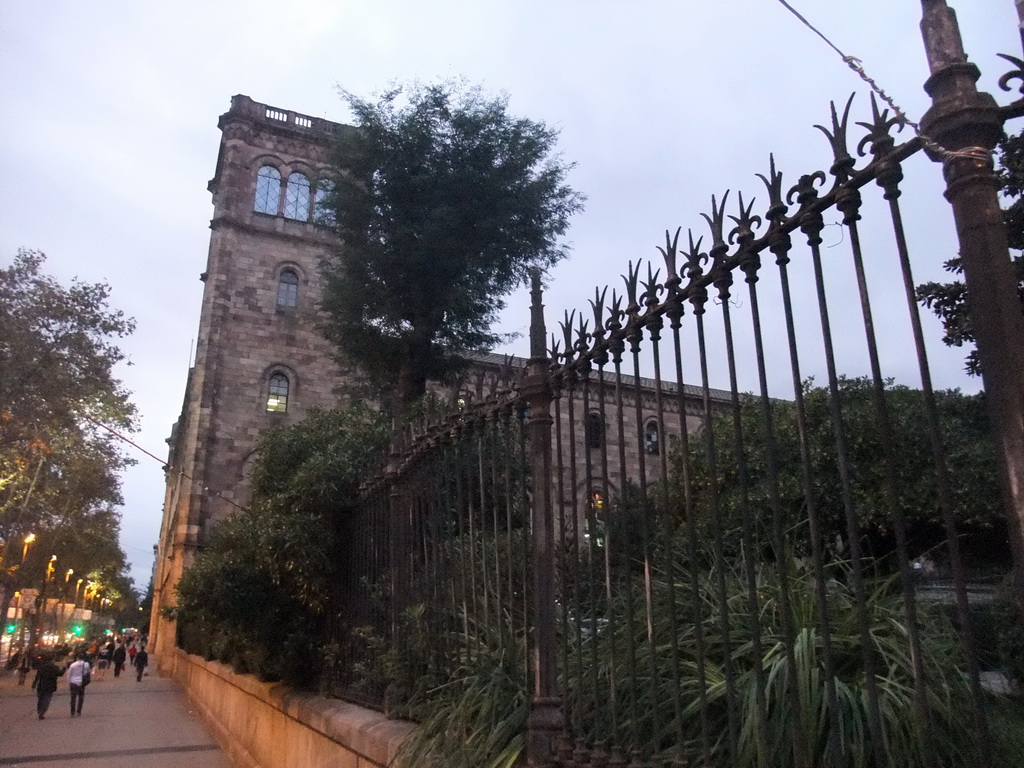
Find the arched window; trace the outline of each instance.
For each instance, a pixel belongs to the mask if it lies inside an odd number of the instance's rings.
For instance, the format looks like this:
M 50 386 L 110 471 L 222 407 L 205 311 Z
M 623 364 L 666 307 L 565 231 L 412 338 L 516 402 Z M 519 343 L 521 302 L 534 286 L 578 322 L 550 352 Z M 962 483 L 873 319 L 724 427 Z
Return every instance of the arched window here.
M 604 443 L 604 425 L 598 413 L 589 413 L 586 418 L 585 425 L 585 438 L 587 447 L 591 449 L 601 449 Z
M 645 440 L 645 450 L 648 455 L 660 455 L 661 451 L 659 425 L 655 420 L 647 423 L 644 434 Z
M 309 219 L 310 209 L 310 181 L 305 175 L 296 172 L 291 174 L 288 178 L 285 197 L 284 214 L 287 218 L 295 219 L 304 221 Z
M 280 274 L 278 286 L 277 299 L 277 307 L 293 307 L 297 306 L 297 298 L 299 282 L 298 276 L 294 270 L 290 269 L 284 269 Z
M 274 373 L 269 380 L 267 405 L 266 408 L 267 412 L 282 413 L 287 412 L 289 391 L 289 380 L 283 373 Z
M 279 171 L 272 166 L 267 165 L 260 168 L 257 178 L 256 192 L 254 204 L 254 211 L 262 213 L 277 215 L 279 208 L 281 177 Z
M 317 181 L 314 196 L 314 204 L 313 219 L 314 223 L 324 226 L 334 226 L 336 223 L 336 218 L 334 210 L 328 203 L 327 197 L 334 191 L 334 183 L 329 179 L 324 178 Z

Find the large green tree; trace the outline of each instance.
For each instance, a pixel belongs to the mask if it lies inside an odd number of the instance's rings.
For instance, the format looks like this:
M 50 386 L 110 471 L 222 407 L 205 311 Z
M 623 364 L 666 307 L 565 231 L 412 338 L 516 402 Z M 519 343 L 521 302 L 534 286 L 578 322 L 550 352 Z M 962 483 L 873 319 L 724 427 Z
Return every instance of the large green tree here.
M 967 288 L 962 278 L 947 282 L 932 281 L 916 286 L 917 299 L 934 312 L 943 324 L 943 342 L 950 346 L 973 346 L 975 337 L 967 306 Z M 1024 250 L 1024 163 L 1024 136 L 1018 135 L 1004 140 L 999 146 L 1000 166 L 999 174 L 1007 204 L 1005 218 L 1010 248 L 1017 251 Z M 1024 257 L 1018 254 L 1012 257 L 1022 309 L 1024 311 Z M 965 369 L 972 375 L 981 375 L 976 349 L 971 349 L 966 358 Z M 957 257 L 944 262 L 944 268 L 952 274 L 962 275 L 962 261 Z
M 4 616 L 12 589 L 40 581 L 49 557 L 57 553 L 62 570 L 72 566 L 76 573 L 102 571 L 113 576 L 124 573 L 125 558 L 117 543 L 119 523 L 116 507 L 121 501 L 119 472 L 132 461 L 125 456 L 113 436 L 96 426 L 97 421 L 130 431 L 135 425 L 136 412 L 114 370 L 125 358 L 116 341 L 133 331 L 134 323 L 109 305 L 109 286 L 75 281 L 66 287 L 43 272 L 45 255 L 21 248 L 10 266 L 0 269 L 0 533 L 4 595 L 0 603 Z M 39 536 L 26 561 L 21 563 L 23 537 L 30 532 Z
M 559 242 L 571 215 L 581 209 L 583 197 L 565 183 L 570 167 L 555 152 L 557 131 L 540 122 L 510 115 L 506 97 L 489 97 L 478 88 L 447 82 L 391 88 L 371 102 L 344 90 L 342 94 L 355 116 L 355 130 L 341 134 L 334 157 L 337 184 L 328 202 L 342 245 L 323 263 L 326 334 L 347 361 L 354 362 L 400 410 L 424 395 L 427 379 L 442 379 L 458 367 L 465 354 L 490 348 L 502 339 L 490 329 L 508 294 L 526 278 L 530 267 L 552 265 L 567 256 L 567 247 Z

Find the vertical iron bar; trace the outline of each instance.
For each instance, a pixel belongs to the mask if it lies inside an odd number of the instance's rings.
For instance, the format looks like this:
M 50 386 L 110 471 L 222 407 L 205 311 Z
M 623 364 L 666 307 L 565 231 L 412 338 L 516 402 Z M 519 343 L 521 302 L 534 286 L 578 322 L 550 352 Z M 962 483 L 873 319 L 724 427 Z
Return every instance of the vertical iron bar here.
M 668 465 L 668 453 L 669 447 L 665 426 L 665 410 L 660 353 L 661 334 L 663 323 L 662 317 L 655 317 L 648 324 L 651 339 L 655 387 L 655 403 L 657 420 L 660 467 L 661 509 L 665 539 L 664 550 L 664 569 L 666 582 L 670 654 L 670 678 L 676 739 L 677 759 L 683 760 L 684 734 L 680 672 L 679 636 L 676 608 L 676 544 L 675 540 L 677 527 L 670 511 Z M 667 285 L 677 287 L 679 278 L 673 274 L 668 275 Z M 678 306 L 678 298 L 672 291 L 670 300 L 673 306 Z M 681 418 L 685 421 L 685 414 L 680 401 Z
M 791 240 L 788 234 L 777 232 L 772 237 L 770 249 L 776 258 L 782 292 L 799 442 L 803 494 L 806 503 L 814 573 L 815 594 L 821 633 L 826 680 L 826 694 L 829 715 L 826 719 L 826 757 L 829 768 L 840 768 L 844 760 L 844 746 L 840 741 L 838 728 L 830 727 L 832 719 L 839 716 L 839 709 L 835 659 L 833 648 L 831 622 L 826 585 L 821 524 L 815 487 L 807 413 L 804 398 L 804 384 L 801 374 L 791 291 L 788 272 L 790 258 Z M 801 231 L 812 241 L 821 242 L 820 234 L 824 224 L 820 213 L 804 214 L 801 220 Z M 804 177 L 802 191 L 798 199 L 802 210 L 812 205 L 816 195 L 813 185 L 813 177 Z M 808 748 L 814 749 L 813 742 Z
M 504 480 L 506 500 L 505 505 L 505 546 L 506 544 L 508 610 L 511 631 L 510 646 L 515 648 L 515 638 L 514 633 L 516 629 L 514 618 L 517 606 L 515 583 L 515 573 L 513 513 L 517 496 L 515 492 L 515 483 L 512 471 L 513 460 L 508 460 L 504 463 Z M 503 435 L 503 441 L 509 456 L 516 455 L 513 448 L 517 443 L 516 436 L 512 428 L 512 418 L 513 414 L 511 408 L 507 408 L 502 411 L 501 420 Z
M 483 627 L 485 631 L 491 629 L 490 614 L 491 591 L 490 586 L 490 567 L 488 562 L 487 511 L 488 506 L 487 496 L 485 443 L 487 434 L 487 419 L 484 415 L 478 422 L 477 427 L 480 431 L 476 441 L 479 493 L 480 532 L 482 596 L 483 602 Z M 477 631 L 486 645 L 491 638 L 485 636 L 483 632 Z
M 906 528 L 902 507 L 898 499 L 897 460 L 895 455 L 892 427 L 881 368 L 858 227 L 860 196 L 855 193 L 841 196 L 836 205 L 842 212 L 851 237 L 851 251 L 857 280 L 872 378 L 872 396 L 884 461 L 885 474 L 884 493 L 887 512 L 893 522 L 897 548 L 898 567 L 901 575 L 915 685 L 915 702 L 916 714 L 924 737 L 922 741 L 926 760 L 934 760 L 930 731 L 930 721 L 917 618 L 916 601 L 907 545 Z M 906 253 L 901 224 L 897 226 L 899 213 L 894 196 L 890 201 L 890 208 L 897 233 L 897 244 L 902 260 Z M 922 372 L 927 370 L 927 358 L 922 345 L 917 348 L 919 364 L 923 364 Z M 939 492 L 943 496 L 949 492 L 948 484 L 940 483 Z M 900 175 L 898 167 L 895 172 L 898 176 L 890 183 L 890 189 L 894 189 Z M 909 277 L 909 260 L 905 262 L 904 278 Z M 892 178 L 892 169 L 883 166 L 882 171 Z M 948 497 L 939 504 L 951 503 Z M 915 306 L 911 314 L 917 315 Z
M 562 689 L 564 714 L 570 731 L 577 711 L 577 701 L 574 695 L 579 692 L 571 685 L 570 646 L 570 628 L 576 610 L 571 598 L 576 594 L 568 587 L 570 580 L 575 588 L 577 561 L 571 557 L 570 533 L 566 524 L 566 509 L 564 493 L 564 444 L 561 401 L 562 390 L 560 382 L 553 382 L 552 392 L 554 412 L 554 440 L 555 506 L 558 523 L 558 537 L 556 545 L 557 602 L 561 607 L 561 623 L 563 636 L 561 640 L 562 656 Z
M 565 383 L 565 393 L 568 429 L 569 473 L 569 502 L 565 504 L 563 495 L 563 509 L 567 509 L 572 516 L 572 544 L 570 561 L 573 565 L 573 595 L 574 637 L 576 650 L 575 687 L 576 694 L 574 712 L 582 712 L 584 691 L 583 650 L 583 605 L 580 588 L 582 564 L 581 558 L 579 516 L 580 517 L 577 468 L 577 439 L 575 413 L 576 381 L 572 371 L 568 371 Z M 581 719 L 575 722 L 574 736 L 583 735 L 584 725 Z M 593 585 L 592 564 L 588 563 L 589 573 L 588 584 Z M 596 711 L 596 689 L 593 711 Z M 596 665 L 591 664 L 592 669 L 596 672 Z
M 689 573 L 691 584 L 691 608 L 696 644 L 695 648 L 702 758 L 705 764 L 711 764 L 711 740 L 708 713 L 706 664 L 706 640 L 704 632 L 704 615 L 700 589 L 698 558 L 698 539 L 693 498 L 693 482 L 690 463 L 690 439 L 687 418 L 687 391 L 682 363 L 681 322 L 685 306 L 680 298 L 672 302 L 668 315 L 672 332 L 678 405 L 680 452 L 682 481 L 684 522 L 687 539 Z M 679 729 L 680 750 L 683 742 L 682 722 Z
M 769 498 L 772 516 L 772 547 L 774 551 L 777 575 L 779 580 L 779 609 L 781 613 L 787 665 L 790 670 L 797 670 L 794 648 L 796 637 L 790 592 L 790 576 L 789 551 L 787 547 L 779 485 L 778 457 L 771 398 L 768 389 L 762 328 L 757 289 L 758 273 L 761 258 L 753 254 L 744 266 L 751 311 L 751 319 L 754 338 L 763 425 Z M 801 701 L 796 674 L 790 674 L 788 683 L 798 734 L 808 733 L 808 716 Z M 794 736 L 795 764 L 797 768 L 807 768 L 810 764 L 806 743 L 798 736 Z
M 820 251 L 820 237 L 809 237 L 828 380 L 830 414 L 835 436 L 842 501 L 845 515 L 853 585 L 856 602 L 868 701 L 868 721 L 872 746 L 877 764 L 884 765 L 883 737 L 876 672 L 875 655 L 872 645 L 870 618 L 867 611 L 867 598 L 864 580 L 860 528 L 853 500 L 850 456 L 842 410 L 841 399 Z
M 633 395 L 635 408 L 637 455 L 637 471 L 641 520 L 641 538 L 647 646 L 650 666 L 649 673 L 649 690 L 652 703 L 659 700 L 657 689 L 658 684 L 656 642 L 654 627 L 652 571 L 651 562 L 650 508 L 648 498 L 645 435 L 640 368 L 640 353 L 642 338 L 642 331 L 634 311 L 631 318 L 632 328 L 628 334 L 633 364 Z M 651 709 L 651 749 L 656 749 L 655 736 L 660 733 L 660 708 L 654 705 Z
M 458 424 L 452 427 L 453 453 L 453 474 L 455 486 L 455 496 L 456 546 L 458 561 L 459 585 L 459 596 L 462 630 L 462 662 L 469 662 L 473 657 L 470 628 L 470 592 L 466 550 L 467 526 L 463 523 L 466 506 L 466 495 L 462 468 L 464 464 L 464 441 L 463 437 L 464 427 Z
M 591 660 L 590 667 L 590 681 L 593 698 L 594 711 L 598 714 L 598 722 L 594 729 L 598 731 L 603 730 L 601 721 L 602 711 L 599 694 L 599 670 L 601 658 L 599 651 L 600 642 L 597 591 L 598 578 L 597 561 L 597 521 L 593 461 L 589 440 L 590 392 L 590 365 L 585 363 L 580 372 L 582 387 L 583 439 L 584 465 L 586 496 L 585 505 L 588 558 L 589 615 Z M 617 734 L 617 724 L 614 718 L 615 690 L 613 678 L 609 692 L 609 709 L 612 713 L 609 724 L 614 739 Z M 600 367 L 598 371 L 599 381 L 602 374 Z
M 633 590 L 628 549 L 621 547 L 624 557 L 619 569 L 621 582 L 620 592 L 624 602 L 626 617 L 626 656 L 630 682 L 629 717 L 632 733 L 626 738 L 634 743 L 638 737 L 638 716 L 637 705 L 638 689 L 637 664 L 635 643 L 636 633 L 633 598 Z M 623 386 L 621 366 L 624 347 L 622 332 L 614 332 L 611 341 L 612 360 L 614 368 L 614 387 L 616 432 L 618 440 L 619 504 L 621 508 L 620 515 L 624 515 L 633 499 L 630 487 L 626 463 L 626 433 L 624 425 Z M 611 534 L 612 512 L 610 506 L 606 512 L 605 535 L 606 561 L 611 559 L 615 543 Z M 616 748 L 626 746 L 619 743 Z
M 726 702 L 728 726 L 728 748 L 725 760 L 727 764 L 737 759 L 739 725 L 737 720 L 735 682 L 729 608 L 720 502 L 717 485 L 718 470 L 713 427 L 715 414 L 712 410 L 704 319 L 707 292 L 702 289 L 694 299 L 694 311 L 697 327 L 698 349 L 704 412 L 704 446 L 709 480 L 707 490 L 713 529 L 714 570 L 717 584 L 719 619 L 722 636 L 722 659 L 726 688 Z
M 758 762 L 764 766 L 767 762 L 767 715 L 765 699 L 765 680 L 761 639 L 761 624 L 756 572 L 754 557 L 755 539 L 749 497 L 749 476 L 743 434 L 742 415 L 736 368 L 735 350 L 730 306 L 731 290 L 733 279 L 731 272 L 725 272 L 714 282 L 719 294 L 725 342 L 730 391 L 734 450 L 736 458 L 739 484 L 744 568 L 747 585 L 747 598 L 750 614 L 750 639 L 753 661 L 756 666 L 755 689 L 757 704 L 755 736 L 759 758 Z
M 491 519 L 492 530 L 489 545 L 492 549 L 494 562 L 494 593 L 497 639 L 499 649 L 504 650 L 505 634 L 503 624 L 503 605 L 500 539 L 500 492 L 501 486 L 499 478 L 498 456 L 503 454 L 500 450 L 500 419 L 496 410 L 488 421 L 487 429 L 490 476 L 489 480 Z

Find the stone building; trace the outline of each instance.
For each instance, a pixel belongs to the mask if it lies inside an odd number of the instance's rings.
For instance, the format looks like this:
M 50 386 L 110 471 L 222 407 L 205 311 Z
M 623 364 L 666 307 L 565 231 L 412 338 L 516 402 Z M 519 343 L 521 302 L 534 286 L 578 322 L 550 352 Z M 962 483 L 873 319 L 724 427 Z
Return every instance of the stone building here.
M 358 382 L 358 372 L 338 366 L 333 349 L 317 332 L 318 262 L 333 243 L 329 215 L 319 204 L 330 187 L 329 156 L 332 143 L 351 127 L 262 104 L 238 94 L 218 123 L 223 135 L 214 175 L 209 185 L 214 207 L 195 361 L 188 378 L 182 411 L 170 437 L 165 502 L 155 570 L 152 628 L 157 654 L 173 645 L 173 627 L 160 608 L 176 605 L 175 585 L 216 523 L 248 503 L 247 475 L 260 432 L 273 425 L 299 421 L 310 407 L 342 407 Z M 623 409 L 622 434 L 627 435 L 628 474 L 635 474 L 641 449 L 651 454 L 646 477 L 657 477 L 663 463 L 652 460 L 679 429 L 679 403 L 684 401 L 689 429 L 699 429 L 702 407 L 699 389 L 677 399 L 673 385 L 663 384 L 666 398 L 664 432 L 655 420 L 655 385 L 651 380 L 640 381 L 641 427 L 634 406 Z M 609 416 L 601 426 L 594 401 L 584 429 L 577 429 L 576 470 L 563 466 L 566 481 L 574 476 L 578 491 L 589 484 L 614 491 L 623 483 L 619 466 L 609 465 L 607 484 L 601 485 L 600 462 L 586 460 L 603 446 L 610 454 L 617 449 L 618 424 Z M 465 382 L 465 394 L 483 391 L 507 364 L 519 368 L 525 360 L 487 354 L 477 360 Z M 559 415 L 568 434 L 568 412 Z M 583 419 L 581 402 L 575 412 Z
M 175 604 L 173 588 L 213 525 L 247 501 L 246 476 L 259 433 L 271 425 L 298 421 L 311 406 L 343 405 L 352 378 L 334 362 L 329 344 L 316 331 L 316 278 L 319 259 L 331 243 L 330 230 L 317 224 L 322 197 L 329 188 L 328 158 L 332 142 L 346 126 L 257 103 L 239 94 L 219 122 L 222 138 L 214 176 L 209 185 L 214 205 L 210 243 L 194 365 L 189 373 L 182 413 L 171 434 L 167 485 L 156 572 L 153 625 L 159 650 L 174 639 L 161 630 L 160 606 Z

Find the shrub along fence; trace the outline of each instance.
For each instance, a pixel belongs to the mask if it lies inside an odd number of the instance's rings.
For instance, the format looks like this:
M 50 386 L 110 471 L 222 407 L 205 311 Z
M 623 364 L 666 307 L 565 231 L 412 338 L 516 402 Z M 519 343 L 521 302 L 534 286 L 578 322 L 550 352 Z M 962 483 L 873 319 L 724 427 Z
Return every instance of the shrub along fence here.
M 424 730 L 449 762 L 507 764 L 524 748 L 530 765 L 904 766 L 1009 764 L 996 720 L 1005 714 L 983 689 L 958 527 L 971 503 L 955 480 L 964 456 L 951 455 L 929 369 L 901 208 L 902 163 L 925 162 L 923 145 L 943 164 L 969 286 L 1010 539 L 1019 544 L 1024 492 L 1022 323 L 998 209 L 991 153 L 1004 119 L 1024 112 L 1021 101 L 1003 109 L 973 88 L 977 73 L 959 47 L 954 17 L 943 1 L 925 0 L 923 26 L 932 74 L 927 86 L 935 101 L 919 135 L 898 144 L 892 132 L 903 125 L 874 99 L 854 156 L 849 142 L 851 101 L 833 111 L 825 134 L 833 154 L 829 173 L 807 172 L 789 187 L 773 162 L 763 180 L 769 204 L 760 216 L 741 196 L 712 198 L 708 239 L 667 235 L 659 265 L 630 266 L 621 290 L 597 292 L 587 315 L 568 315 L 548 349 L 538 275 L 534 277 L 530 358 L 517 381 L 497 376 L 485 398 L 459 397 L 451 413 L 431 415 L 397 441 L 388 469 L 365 489 L 358 512 L 345 520 L 345 627 L 339 628 L 334 686 L 339 694 L 428 720 Z M 922 554 L 916 532 L 930 522 L 946 539 L 930 556 L 946 563 L 952 581 L 953 605 L 918 599 L 911 562 Z M 920 431 L 910 436 L 898 426 L 884 361 L 916 360 Z M 845 257 L 822 258 L 824 215 L 841 215 Z M 860 224 L 870 184 L 879 187 L 883 224 L 868 231 Z M 912 496 L 903 491 L 909 459 L 926 458 Z M 806 371 L 821 364 L 824 380 L 813 409 Z M 878 303 L 868 291 L 871 280 L 897 281 Z M 449 701 L 448 719 L 432 719 L 437 698 Z M 851 431 L 854 406 L 870 415 Z

